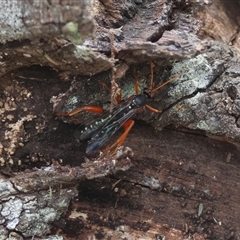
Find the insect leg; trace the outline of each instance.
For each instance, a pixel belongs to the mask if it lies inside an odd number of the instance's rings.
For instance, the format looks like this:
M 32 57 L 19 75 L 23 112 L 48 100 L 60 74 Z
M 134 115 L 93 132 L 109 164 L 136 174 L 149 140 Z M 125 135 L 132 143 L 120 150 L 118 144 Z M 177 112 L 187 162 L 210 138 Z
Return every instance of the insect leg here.
M 111 92 L 111 89 L 103 82 L 99 80 L 98 79 L 99 84 L 101 84 L 103 88 L 104 88 L 108 91 Z
M 152 91 L 153 87 L 154 82 L 153 84 L 154 76 L 153 69 L 155 66 L 153 62 L 151 60 L 150 65 L 151 76 L 150 81 L 150 89 L 148 90 Z
M 101 107 L 93 106 L 83 106 L 85 107 L 78 108 L 70 112 L 57 112 L 53 115 L 60 116 L 70 117 L 80 112 L 85 111 L 96 113 L 100 113 L 99 114 L 103 113 L 103 109 Z
M 136 72 L 136 71 L 135 67 L 133 73 L 134 74 L 135 82 L 135 93 L 138 94 L 139 92 L 139 79 Z
M 162 111 L 158 109 L 152 107 L 148 105 L 145 105 L 146 108 L 151 111 L 155 113 L 161 113 Z
M 114 150 L 113 151 L 112 153 L 111 151 L 111 155 L 114 155 L 116 153 L 117 149 L 117 148 L 121 146 L 125 140 L 129 132 L 133 126 L 134 125 L 134 121 L 131 119 L 129 119 L 126 123 L 125 122 L 123 126 L 124 128 L 124 132 L 118 139 L 115 143 L 103 150 L 105 151 L 102 152 L 106 152 Z
M 112 95 L 114 99 L 115 97 L 115 99 L 117 103 L 121 102 L 122 98 L 122 94 L 120 89 L 117 84 L 117 82 L 114 88 L 113 86 L 114 89 L 113 90 L 114 93 Z M 112 92 L 112 89 L 107 86 L 106 84 L 99 80 L 99 82 L 102 86 L 102 87 L 106 89 L 107 91 Z
M 155 92 L 169 83 L 175 80 L 183 74 L 179 74 L 175 76 L 164 83 L 153 89 L 152 88 L 151 94 L 153 95 Z
M 151 60 L 150 65 L 151 75 L 150 82 L 150 86 L 149 88 L 150 92 L 151 92 L 153 88 L 153 81 L 154 75 L 153 70 L 154 66 L 155 66 L 153 62 Z M 139 79 L 136 73 L 136 69 L 134 69 L 133 74 L 134 74 L 135 82 L 135 93 L 138 94 L 139 92 Z

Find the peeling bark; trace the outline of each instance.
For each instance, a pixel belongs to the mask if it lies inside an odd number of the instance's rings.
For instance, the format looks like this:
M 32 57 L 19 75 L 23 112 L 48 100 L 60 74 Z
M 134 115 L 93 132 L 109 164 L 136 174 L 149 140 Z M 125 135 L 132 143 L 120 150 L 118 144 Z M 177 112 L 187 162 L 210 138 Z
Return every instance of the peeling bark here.
M 5 1 L 2 5 L 0 19 L 2 26 L 0 53 L 1 66 L 0 97 L 1 126 L 0 131 L 0 162 L 1 166 L 0 187 L 0 234 L 4 239 L 16 236 L 20 238 L 42 236 L 46 233 L 60 231 L 70 239 L 77 235 L 83 238 L 110 239 L 166 238 L 179 239 L 239 239 L 238 187 L 239 175 L 236 170 L 239 166 L 239 111 L 240 107 L 239 94 L 239 3 L 232 1 L 169 1 L 165 0 L 141 1 L 86 0 L 70 1 L 45 1 L 31 2 Z M 100 105 L 107 109 L 110 96 L 108 90 L 100 88 L 99 81 L 107 85 L 114 79 L 121 88 L 123 100 L 134 94 L 134 80 L 131 72 L 136 68 L 142 90 L 148 83 L 150 72 L 149 61 L 155 62 L 154 81 L 155 87 L 173 76 L 179 76 L 176 80 L 157 92 L 149 104 L 163 112 L 159 114 L 143 111 L 135 117 L 158 130 L 168 126 L 175 131 L 185 130 L 185 134 L 154 131 L 143 125 L 132 131 L 126 144 L 132 148 L 136 154 L 132 169 L 125 172 L 131 165 L 128 157 L 130 152 L 111 157 L 94 159 L 84 165 L 85 144 L 73 144 L 75 126 L 89 118 L 89 113 L 83 113 L 70 119 L 55 119 L 52 111 L 69 111 L 85 105 Z M 71 213 L 63 218 L 71 201 L 78 192 L 78 200 L 72 201 Z M 111 31 L 114 35 L 113 47 L 110 42 Z M 69 149 L 59 157 L 59 151 Z M 58 160 L 63 166 L 57 165 L 53 159 Z M 75 227 L 76 234 L 72 235 L 71 229 Z M 223 142 L 205 138 L 205 135 Z M 225 143 L 232 143 L 237 149 Z M 190 134 L 196 134 L 198 140 Z
M 1 178 L 0 185 L 0 199 L 1 223 L 0 232 L 2 239 L 6 239 L 14 232 L 21 233 L 21 236 L 25 238 L 33 236 L 41 236 L 49 233 L 52 222 L 59 220 L 60 216 L 65 213 L 71 200 L 77 195 L 76 182 L 80 182 L 86 179 L 92 179 L 102 177 L 120 170 L 124 171 L 128 169 L 131 165 L 130 159 L 127 157 L 131 155 L 131 149 L 121 149 L 117 156 L 109 158 L 101 157 L 92 162 L 85 163 L 80 167 L 71 168 L 61 166 L 57 164 L 34 171 L 21 173 L 11 178 L 7 179 Z

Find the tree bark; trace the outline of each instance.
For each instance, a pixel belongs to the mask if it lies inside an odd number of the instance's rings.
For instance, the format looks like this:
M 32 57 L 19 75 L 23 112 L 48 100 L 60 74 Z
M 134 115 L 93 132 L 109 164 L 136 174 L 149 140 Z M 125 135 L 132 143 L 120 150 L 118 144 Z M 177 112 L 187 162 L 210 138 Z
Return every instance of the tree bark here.
M 238 188 L 239 176 L 238 172 L 240 140 L 239 121 L 240 98 L 239 89 L 239 20 L 238 15 L 240 7 L 238 1 L 179 1 L 175 0 L 133 1 L 94 0 L 68 1 L 47 1 L 4 1 L 0 12 L 1 29 L 0 110 L 1 117 L 0 140 L 0 162 L 1 166 L 0 185 L 0 236 L 5 239 L 15 236 L 21 238 L 41 237 L 50 233 L 60 240 L 63 235 L 70 239 L 108 239 L 240 239 L 238 203 L 240 199 Z M 141 89 L 147 86 L 151 77 L 149 62 L 154 63 L 153 78 L 155 87 L 176 75 L 177 79 L 158 91 L 148 103 L 152 106 L 163 111 L 159 114 L 143 111 L 135 116 L 137 124 L 130 133 L 125 144 L 134 150 L 123 148 L 115 155 L 106 157 L 101 155 L 86 158 L 84 144 L 74 143 L 75 124 L 82 123 L 90 118 L 88 113 L 82 113 L 71 118 L 55 119 L 53 112 L 67 112 L 86 105 L 99 105 L 107 109 L 111 95 L 105 86 L 120 87 L 123 100 L 134 94 L 135 84 L 132 72 L 136 70 Z

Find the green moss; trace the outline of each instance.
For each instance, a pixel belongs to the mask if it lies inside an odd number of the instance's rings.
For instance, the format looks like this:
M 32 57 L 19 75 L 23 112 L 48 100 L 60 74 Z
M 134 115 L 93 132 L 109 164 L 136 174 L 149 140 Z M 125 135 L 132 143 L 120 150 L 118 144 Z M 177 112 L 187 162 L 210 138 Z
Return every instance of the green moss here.
M 66 24 L 63 28 L 63 30 L 62 28 L 64 34 L 68 40 L 77 45 L 79 45 L 83 43 L 83 40 L 81 35 L 78 31 L 78 23 L 70 22 Z

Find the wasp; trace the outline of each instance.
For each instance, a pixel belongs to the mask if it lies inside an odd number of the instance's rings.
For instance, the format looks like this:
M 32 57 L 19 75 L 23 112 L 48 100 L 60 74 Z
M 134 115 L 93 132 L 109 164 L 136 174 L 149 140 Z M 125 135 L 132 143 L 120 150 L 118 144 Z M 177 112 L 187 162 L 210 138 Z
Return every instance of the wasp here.
M 152 107 L 147 104 L 148 99 L 152 97 L 155 93 L 159 89 L 176 79 L 178 76 L 174 77 L 161 85 L 153 89 L 153 69 L 154 65 L 151 62 L 151 77 L 150 88 L 143 91 L 143 93 L 138 93 L 139 80 L 136 74 L 136 71 L 134 71 L 134 76 L 136 80 L 135 85 L 135 91 L 136 93 L 125 100 L 121 101 L 114 107 L 112 112 L 105 112 L 101 107 L 93 106 L 85 106 L 74 110 L 68 113 L 58 112 L 54 114 L 58 116 L 70 117 L 78 113 L 83 111 L 87 111 L 102 114 L 95 117 L 85 124 L 80 133 L 78 141 L 89 141 L 86 150 L 86 154 L 89 154 L 99 149 L 122 127 L 124 128 L 123 134 L 119 137 L 115 143 L 103 150 L 105 152 L 113 151 L 111 153 L 115 153 L 117 148 L 122 145 L 134 124 L 133 116 L 144 108 L 156 113 L 160 113 L 162 111 Z

